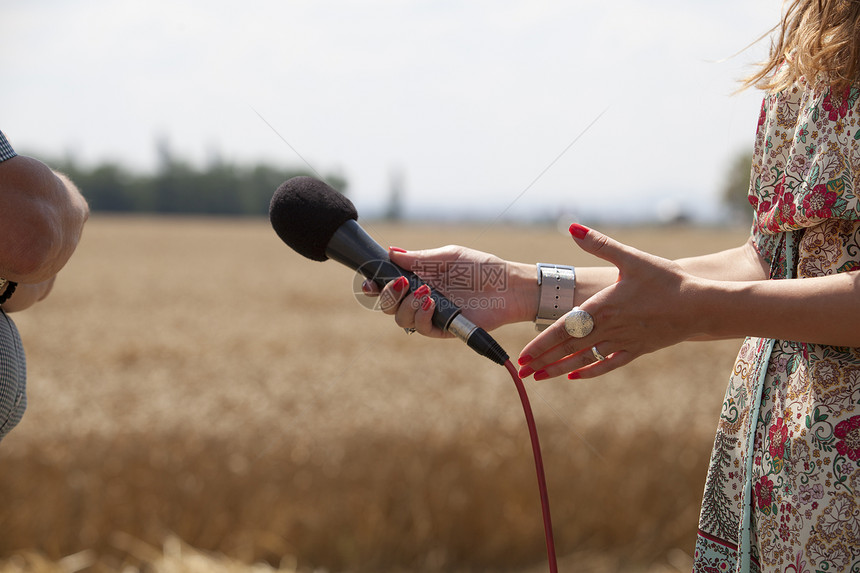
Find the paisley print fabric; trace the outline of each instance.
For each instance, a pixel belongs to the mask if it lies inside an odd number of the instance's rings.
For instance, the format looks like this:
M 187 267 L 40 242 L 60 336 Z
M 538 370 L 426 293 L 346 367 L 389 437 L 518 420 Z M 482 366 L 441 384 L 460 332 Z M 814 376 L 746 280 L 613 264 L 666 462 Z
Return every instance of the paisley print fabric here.
M 755 211 L 756 228 L 761 233 L 773 236 L 787 230 L 811 227 L 831 218 L 860 220 L 860 200 L 856 194 L 857 175 L 860 171 L 860 132 L 858 128 L 858 104 L 860 88 L 852 86 L 838 95 L 823 89 L 813 90 L 796 85 L 789 90 L 768 96 L 763 100 L 755 143 L 749 199 Z
M 705 573 L 740 571 L 810 573 L 860 570 L 860 348 L 831 347 L 796 341 L 747 338 L 740 349 L 724 399 L 705 488 L 693 571 Z M 796 280 L 860 269 L 860 92 L 856 86 L 839 93 L 809 88 L 801 83 L 786 91 L 764 97 L 756 135 L 749 199 L 755 213 L 752 231 L 759 254 L 771 264 L 771 278 Z

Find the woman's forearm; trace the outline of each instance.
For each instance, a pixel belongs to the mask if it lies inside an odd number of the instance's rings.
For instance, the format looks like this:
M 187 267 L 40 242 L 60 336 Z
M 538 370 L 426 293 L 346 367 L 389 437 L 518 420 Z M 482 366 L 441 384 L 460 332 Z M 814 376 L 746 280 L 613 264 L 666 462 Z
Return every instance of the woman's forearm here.
M 728 281 L 703 280 L 693 298 L 695 315 L 700 317 L 702 334 L 713 337 L 755 336 L 846 347 L 860 347 L 860 272 L 846 272 L 828 276 L 786 280 Z
M 748 281 L 763 280 L 767 278 L 767 268 L 761 261 L 750 241 L 742 246 L 717 253 L 681 259 L 675 262 L 686 272 L 696 277 L 707 279 L 731 281 Z M 507 286 L 512 292 L 498 322 L 502 324 L 533 321 L 538 311 L 540 292 L 537 282 L 537 270 L 535 264 L 506 261 L 507 269 Z M 609 265 L 601 267 L 576 267 L 576 285 L 574 293 L 574 305 L 580 305 L 596 294 L 615 283 L 620 276 L 616 266 Z M 407 255 L 394 252 L 394 256 L 403 257 Z M 439 256 L 438 254 L 422 256 Z M 413 252 L 411 256 L 419 256 Z
M 709 255 L 677 261 L 686 272 L 705 280 L 696 296 L 697 306 L 694 316 L 700 316 L 702 331 L 694 340 L 756 336 L 840 346 L 860 347 L 860 276 L 856 273 L 843 273 L 833 276 L 788 280 L 768 280 L 769 268 L 758 255 L 751 240 L 741 247 Z
M 675 260 L 684 271 L 694 276 L 706 279 L 733 281 L 740 281 L 763 280 L 768 279 L 769 270 L 766 263 L 761 259 L 754 247 L 752 238 L 742 246 L 711 254 Z
M 540 295 L 539 287 L 537 281 L 537 269 L 535 264 L 507 262 L 509 283 L 516 293 L 518 302 L 516 314 L 512 314 L 510 322 L 528 322 L 534 320 L 538 310 Z M 576 286 L 574 292 L 574 304 L 579 305 L 590 297 L 615 281 L 618 275 L 617 268 L 608 267 L 576 267 Z

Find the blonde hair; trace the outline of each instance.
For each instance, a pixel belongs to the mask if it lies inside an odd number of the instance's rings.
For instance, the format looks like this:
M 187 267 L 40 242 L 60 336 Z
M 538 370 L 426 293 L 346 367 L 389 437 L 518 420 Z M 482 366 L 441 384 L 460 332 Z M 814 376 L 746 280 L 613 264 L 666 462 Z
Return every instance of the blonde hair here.
M 807 83 L 814 86 L 825 84 L 835 91 L 844 90 L 860 78 L 860 0 L 791 0 L 788 4 L 776 33 L 772 40 L 769 57 L 754 74 L 744 82 L 744 88 L 753 86 L 769 91 L 779 91 L 802 79 Z

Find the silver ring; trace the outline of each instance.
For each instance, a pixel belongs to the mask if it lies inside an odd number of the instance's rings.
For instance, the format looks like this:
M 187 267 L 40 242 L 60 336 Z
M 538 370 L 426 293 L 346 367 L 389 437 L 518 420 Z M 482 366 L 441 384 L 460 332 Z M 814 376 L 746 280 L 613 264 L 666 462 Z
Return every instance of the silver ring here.
M 417 331 L 416 330 L 415 328 L 404 328 L 405 333 L 410 335 Z
M 595 344 L 595 346 L 592 346 L 592 353 L 595 358 L 597 361 L 601 361 L 605 360 L 605 357 L 599 352 Z
M 575 307 L 564 316 L 564 326 L 565 330 L 571 337 L 580 338 L 587 336 L 592 331 L 594 326 L 593 317 L 587 312 L 577 307 Z

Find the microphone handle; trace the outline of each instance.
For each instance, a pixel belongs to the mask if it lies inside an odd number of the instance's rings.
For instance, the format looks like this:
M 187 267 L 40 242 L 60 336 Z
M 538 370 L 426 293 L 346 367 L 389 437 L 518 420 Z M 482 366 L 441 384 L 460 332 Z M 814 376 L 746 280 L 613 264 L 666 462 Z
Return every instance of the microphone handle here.
M 388 252 L 369 236 L 355 219 L 350 219 L 340 226 L 326 246 L 326 256 L 353 269 L 372 281 L 381 289 L 389 282 L 402 276 L 408 279 L 410 292 L 426 284 L 420 277 L 390 261 Z M 429 285 L 430 295 L 436 303 L 432 320 L 433 324 L 442 330 L 453 334 L 465 342 L 475 351 L 501 365 L 508 359 L 508 355 L 494 339 L 483 329 L 477 326 L 462 315 L 459 307 Z
M 401 276 L 407 278 L 409 292 L 413 292 L 426 283 L 412 272 L 402 268 L 390 261 L 373 261 L 362 266 L 358 271 L 366 277 L 370 279 L 380 288 L 384 287 L 387 283 Z M 427 285 L 430 289 L 429 296 L 435 301 L 435 308 L 432 317 L 432 323 L 439 328 L 446 331 L 451 327 L 453 320 L 462 312 L 459 307 L 431 286 Z
M 479 327 L 462 315 L 459 307 L 430 286 L 430 295 L 436 304 L 432 319 L 433 324 L 443 330 L 449 332 L 459 338 L 480 355 L 484 356 L 503 366 L 509 357 L 502 348 L 484 329 Z M 357 270 L 367 278 L 373 281 L 381 288 L 391 280 L 404 276 L 409 280 L 409 290 L 413 291 L 426 283 L 415 274 L 398 266 L 389 260 L 375 260 L 364 264 Z
M 425 284 L 417 275 L 391 262 L 387 251 L 368 235 L 355 219 L 350 219 L 337 230 L 327 245 L 326 256 L 351 268 L 373 282 L 381 289 L 389 282 L 402 276 L 408 279 L 410 292 Z M 460 308 L 430 286 L 430 295 L 436 303 L 436 307 L 432 319 L 434 325 L 443 330 L 447 331 L 453 319 L 462 312 Z

